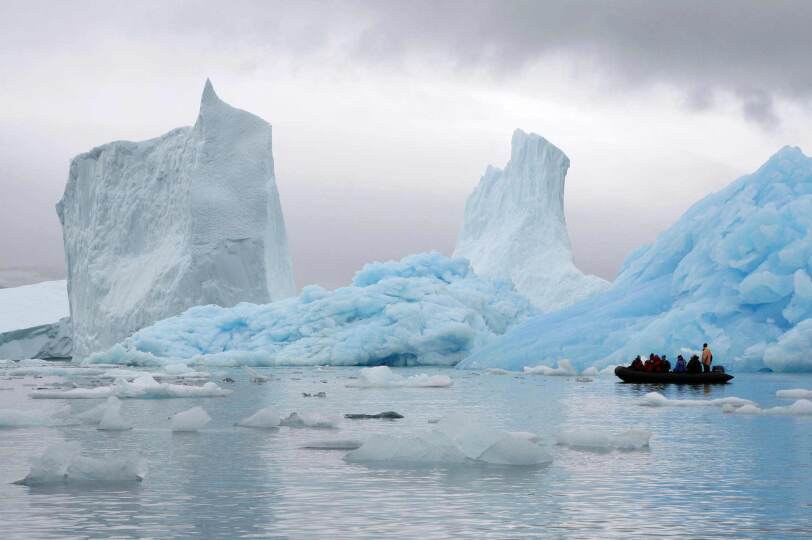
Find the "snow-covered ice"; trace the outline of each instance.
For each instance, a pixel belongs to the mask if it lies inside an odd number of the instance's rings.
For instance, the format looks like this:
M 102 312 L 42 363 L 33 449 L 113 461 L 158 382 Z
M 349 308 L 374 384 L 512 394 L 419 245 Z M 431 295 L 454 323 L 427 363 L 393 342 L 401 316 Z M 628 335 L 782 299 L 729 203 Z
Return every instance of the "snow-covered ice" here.
M 408 377 L 405 377 L 397 373 L 387 366 L 373 366 L 375 367 L 362 368 L 359 373 L 359 378 L 347 384 L 348 387 L 361 388 L 413 387 L 416 388 L 449 387 L 453 384 L 453 380 L 447 375 L 437 375 L 419 374 Z
M 266 407 L 247 417 L 237 422 L 236 426 L 244 427 L 266 429 L 274 429 L 279 427 L 281 422 L 281 418 L 272 407 Z
M 102 399 L 113 395 L 119 398 L 140 399 L 188 398 L 193 397 L 224 397 L 231 394 L 231 390 L 221 388 L 215 382 L 208 382 L 201 386 L 164 383 L 157 381 L 149 374 L 141 376 L 130 382 L 122 378 L 116 379 L 113 385 L 88 388 L 76 388 L 68 390 L 39 390 L 30 394 L 31 398 L 40 399 Z
M 80 443 L 74 441 L 54 444 L 46 448 L 41 455 L 31 460 L 30 472 L 21 480 L 15 483 L 27 485 L 36 485 L 66 483 L 115 483 L 141 481 L 146 477 L 148 467 L 146 459 L 136 454 L 118 455 L 109 455 L 102 457 L 90 457 L 82 455 Z
M 351 286 L 329 291 L 316 286 L 306 287 L 298 297 L 263 305 L 242 303 L 228 309 L 211 305 L 197 307 L 143 329 L 107 351 L 92 356 L 90 362 L 157 365 L 182 361 L 216 365 L 454 365 L 471 352 L 536 312 L 529 302 L 517 293 L 509 282 L 476 276 L 465 259 L 451 259 L 438 253 L 425 253 L 383 263 L 370 263 L 357 273 Z
M 66 280 L 57 280 L 10 288 L 0 289 L 0 358 L 18 359 L 33 358 L 66 358 L 71 356 L 72 345 Z
M 804 389 L 786 389 L 782 390 L 778 390 L 776 393 L 776 397 L 784 399 L 812 399 L 812 390 Z
M 510 160 L 502 171 L 490 165 L 466 203 L 464 221 L 454 254 L 469 259 L 475 272 L 483 276 L 495 276 L 512 280 L 518 290 L 543 311 L 559 309 L 608 288 L 610 283 L 595 276 L 585 275 L 574 265 L 564 212 L 564 183 L 570 160 L 563 152 L 539 135 L 526 133 L 517 129 L 512 135 Z
M 516 370 L 532 362 L 549 362 L 561 357 L 571 358 L 577 367 L 625 364 L 641 352 L 659 351 L 674 356 L 684 347 L 699 348 L 705 341 L 712 346 L 715 364 L 725 365 L 729 371 L 754 370 L 766 366 L 778 371 L 812 371 L 812 318 L 812 160 L 795 147 L 784 147 L 757 170 L 693 205 L 676 223 L 658 237 L 652 245 L 642 247 L 627 257 L 612 288 L 562 310 L 540 315 L 506 333 L 466 358 L 459 367 L 478 369 L 493 367 Z
M 670 399 L 657 392 L 649 392 L 642 397 L 639 401 L 640 405 L 652 407 L 692 407 L 713 406 L 718 407 L 729 406 L 737 408 L 755 404 L 750 400 L 737 397 L 729 397 L 703 400 L 689 399 Z
M 171 428 L 173 432 L 183 432 L 196 431 L 203 428 L 209 423 L 211 419 L 207 412 L 202 408 L 198 406 L 185 411 L 177 413 L 171 417 Z
M 624 451 L 641 450 L 649 447 L 651 432 L 641 429 L 634 429 L 626 430 L 616 434 L 597 429 L 584 428 L 562 430 L 556 437 L 556 444 L 574 449 L 601 452 L 606 452 L 615 450 Z
M 263 303 L 295 294 L 283 216 L 275 181 L 271 125 L 258 117 L 220 101 L 208 80 L 201 99 L 199 115 L 194 126 L 175 129 L 160 137 L 142 142 L 120 141 L 101 146 L 73 159 L 63 199 L 56 206 L 62 225 L 68 269 L 68 289 L 74 341 L 74 357 L 81 359 L 96 351 L 106 349 L 145 326 L 196 305 L 215 304 L 229 307 L 244 301 Z

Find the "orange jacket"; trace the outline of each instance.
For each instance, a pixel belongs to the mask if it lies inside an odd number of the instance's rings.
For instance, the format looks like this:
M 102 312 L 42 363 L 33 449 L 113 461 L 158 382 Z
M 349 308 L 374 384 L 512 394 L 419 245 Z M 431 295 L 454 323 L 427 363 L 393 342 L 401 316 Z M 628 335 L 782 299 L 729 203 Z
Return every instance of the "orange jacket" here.
M 703 350 L 702 355 L 702 364 L 705 365 L 710 365 L 712 361 L 712 353 L 709 347 L 707 347 Z

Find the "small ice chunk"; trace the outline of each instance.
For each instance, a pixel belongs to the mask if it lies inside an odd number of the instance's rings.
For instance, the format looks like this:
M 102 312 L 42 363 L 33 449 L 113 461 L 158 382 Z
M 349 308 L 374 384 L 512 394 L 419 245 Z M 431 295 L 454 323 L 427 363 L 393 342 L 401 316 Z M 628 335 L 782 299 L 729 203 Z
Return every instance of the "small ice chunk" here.
M 81 455 L 81 447 L 77 441 L 58 443 L 47 447 L 41 455 L 32 459 L 29 473 L 15 484 L 34 485 L 75 482 L 80 483 L 111 483 L 140 481 L 145 478 L 148 467 L 147 461 L 141 456 L 132 454 L 106 456 L 102 458 L 86 457 Z
M 556 437 L 556 444 L 574 449 L 601 452 L 608 452 L 616 450 L 625 451 L 638 450 L 648 448 L 651 435 L 649 431 L 638 429 L 631 429 L 615 434 L 595 429 L 579 428 L 562 431 Z
M 171 419 L 171 429 L 175 432 L 181 432 L 196 431 L 202 428 L 209 423 L 211 419 L 204 409 L 200 407 L 194 407 L 190 409 L 176 414 Z
M 132 429 L 132 425 L 124 419 L 121 413 L 121 401 L 114 396 L 110 396 L 107 401 L 97 429 L 101 430 L 116 431 L 122 431 Z
M 785 390 L 778 390 L 776 393 L 776 397 L 784 399 L 812 399 L 812 390 L 802 389 L 789 389 Z
M 747 405 L 754 405 L 753 401 L 737 397 L 730 397 L 705 400 L 679 399 L 669 399 L 657 392 L 649 392 L 642 397 L 639 402 L 640 405 L 654 407 L 677 406 L 687 407 L 704 406 L 715 406 L 722 407 L 727 404 L 737 408 Z
M 488 374 L 495 375 L 516 375 L 517 373 L 518 372 L 513 372 L 505 369 L 499 368 L 489 368 L 485 370 Z
M 347 385 L 348 387 L 365 388 L 410 387 L 447 387 L 452 385 L 453 381 L 448 375 L 437 375 L 419 374 L 407 378 L 395 372 L 387 366 L 376 366 L 361 369 L 359 379 Z
M 281 422 L 280 416 L 270 407 L 261 409 L 252 415 L 237 422 L 236 426 L 264 429 L 275 429 L 279 427 Z
M 558 367 L 555 368 L 542 364 L 532 367 L 525 366 L 523 372 L 528 375 L 560 376 L 576 376 L 577 372 L 569 359 L 560 359 L 558 362 Z
M 596 377 L 600 375 L 600 372 L 597 367 L 592 366 L 585 369 L 581 372 L 581 376 L 586 377 Z
M 339 419 L 335 417 L 324 415 L 317 413 L 301 413 L 293 412 L 287 417 L 281 420 L 280 425 L 293 428 L 336 429 L 338 424 Z
M 253 383 L 261 384 L 266 382 L 270 380 L 271 376 L 262 375 L 257 371 L 247 366 L 243 366 L 244 370 L 249 374 L 250 380 Z
M 796 416 L 803 416 L 812 415 L 812 401 L 805 399 L 801 399 L 788 406 L 780 406 L 764 409 L 754 405 L 747 405 L 740 408 L 734 412 L 738 414 L 761 415 L 775 416 L 779 415 Z
M 544 448 L 522 437 L 507 433 L 484 451 L 477 457 L 478 461 L 496 465 L 525 466 L 536 466 L 552 462 L 552 455 Z
M 355 450 L 361 447 L 363 443 L 357 440 L 347 440 L 340 439 L 336 440 L 319 440 L 310 442 L 304 445 L 302 448 L 307 449 L 332 450 Z

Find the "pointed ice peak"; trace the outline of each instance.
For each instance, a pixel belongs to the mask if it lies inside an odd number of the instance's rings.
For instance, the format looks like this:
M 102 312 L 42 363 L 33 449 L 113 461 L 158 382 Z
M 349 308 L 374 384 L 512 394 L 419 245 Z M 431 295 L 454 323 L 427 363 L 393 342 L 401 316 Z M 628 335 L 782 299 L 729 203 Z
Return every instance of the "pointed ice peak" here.
M 216 102 L 220 101 L 217 95 L 209 78 L 207 78 L 205 83 L 203 92 L 201 100 L 201 103 Z
M 562 160 L 565 168 L 569 167 L 569 159 L 564 152 L 540 135 L 533 133 L 527 133 L 520 129 L 516 129 L 512 135 L 511 148 L 511 162 L 517 166 L 529 160 L 532 161 L 553 157 L 557 160 Z

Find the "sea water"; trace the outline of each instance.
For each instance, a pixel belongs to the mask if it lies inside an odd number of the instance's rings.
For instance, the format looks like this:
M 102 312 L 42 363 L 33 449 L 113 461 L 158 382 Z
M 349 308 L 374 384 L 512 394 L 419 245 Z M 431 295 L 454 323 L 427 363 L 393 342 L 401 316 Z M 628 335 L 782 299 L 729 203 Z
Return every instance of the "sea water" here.
M 714 399 L 734 396 L 749 399 L 765 407 L 792 403 L 775 396 L 779 389 L 812 388 L 812 375 L 738 374 L 730 385 L 693 387 L 628 385 L 608 376 L 591 378 L 504 375 L 448 369 L 397 369 L 405 377 L 423 372 L 451 376 L 454 384 L 446 388 L 355 388 L 357 368 L 279 368 L 257 370 L 271 379 L 258 385 L 243 370 L 214 371 L 213 381 L 234 391 L 226 398 L 122 399 L 121 414 L 134 428 L 126 431 L 102 431 L 83 423 L 0 430 L 0 536 L 5 539 L 86 538 L 474 538 L 712 538 L 808 538 L 812 533 L 812 417 L 738 415 L 723 412 L 720 407 L 650 407 L 639 405 L 643 395 L 656 390 L 669 399 Z M 426 466 L 383 463 L 372 465 L 346 462 L 347 441 L 363 440 L 377 434 L 404 436 L 428 430 L 439 417 L 449 413 L 466 413 L 488 428 L 536 433 L 549 447 L 554 462 L 536 467 L 492 466 L 478 463 Z M 138 454 L 148 460 L 148 473 L 142 482 L 61 482 L 31 486 L 12 484 L 28 474 L 30 458 L 55 443 L 76 441 L 88 457 Z M 60 418 L 71 418 L 101 404 L 101 400 L 29 399 L 30 392 L 63 384 L 86 386 L 105 382 L 86 378 L 10 377 L 0 369 L 0 409 L 22 409 L 47 414 L 61 408 Z M 557 433 L 577 429 L 616 434 L 632 428 L 651 431 L 650 447 L 633 451 L 588 451 L 554 444 Z M 254 429 L 234 425 L 266 406 L 284 418 L 293 412 L 340 418 L 337 429 L 292 428 Z M 171 416 L 201 406 L 212 420 L 195 432 L 172 432 Z M 348 420 L 345 413 L 376 413 L 394 410 L 405 417 L 397 420 Z M 303 446 L 336 439 L 338 449 L 307 449 Z

